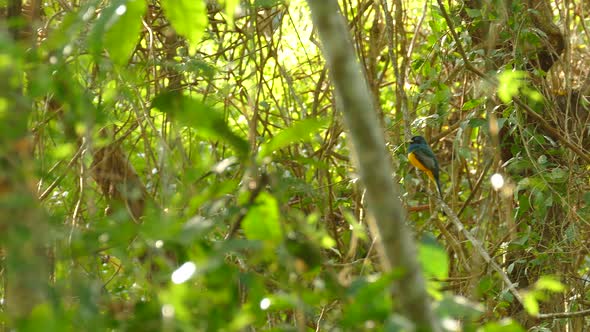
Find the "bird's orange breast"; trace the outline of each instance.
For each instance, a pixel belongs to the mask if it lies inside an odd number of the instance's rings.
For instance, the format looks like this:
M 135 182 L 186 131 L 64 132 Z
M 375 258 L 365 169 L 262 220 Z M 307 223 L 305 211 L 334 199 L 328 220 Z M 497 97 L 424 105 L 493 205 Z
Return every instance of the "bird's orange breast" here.
M 430 179 L 434 180 L 433 172 L 420 162 L 420 161 L 415 155 L 412 151 L 410 154 L 409 152 L 408 158 L 411 164 L 420 170 L 425 172 Z

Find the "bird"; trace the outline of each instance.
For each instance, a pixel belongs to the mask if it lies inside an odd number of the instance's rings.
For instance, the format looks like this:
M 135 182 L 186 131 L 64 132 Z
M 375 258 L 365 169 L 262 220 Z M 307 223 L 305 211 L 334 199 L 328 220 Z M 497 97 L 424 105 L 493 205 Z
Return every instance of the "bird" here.
M 439 165 L 436 157 L 432 150 L 422 136 L 415 136 L 411 138 L 408 150 L 408 158 L 411 164 L 420 170 L 426 173 L 429 178 L 436 183 L 439 194 L 442 198 L 442 192 L 439 177 Z

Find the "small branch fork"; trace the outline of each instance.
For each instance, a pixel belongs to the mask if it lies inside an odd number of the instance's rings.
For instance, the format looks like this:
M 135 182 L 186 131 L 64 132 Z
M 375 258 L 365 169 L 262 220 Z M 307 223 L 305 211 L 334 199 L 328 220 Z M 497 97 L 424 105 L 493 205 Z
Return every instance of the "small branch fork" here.
M 478 239 L 475 238 L 464 226 L 452 209 L 443 201 L 435 195 L 432 197 L 437 197 L 438 203 L 451 221 L 455 226 L 471 243 L 477 252 L 484 260 L 488 264 L 492 267 L 492 269 L 498 273 L 506 284 L 509 290 L 519 302 L 524 305 L 524 301 L 522 296 L 516 288 L 516 284 L 511 281 L 508 276 L 503 270 L 490 256 Z

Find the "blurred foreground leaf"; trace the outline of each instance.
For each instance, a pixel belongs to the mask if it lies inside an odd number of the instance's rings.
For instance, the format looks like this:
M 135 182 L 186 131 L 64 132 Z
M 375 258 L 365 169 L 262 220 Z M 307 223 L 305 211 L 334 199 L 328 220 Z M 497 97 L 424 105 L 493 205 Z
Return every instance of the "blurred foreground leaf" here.
M 257 198 L 254 205 L 249 210 L 244 219 L 242 224 L 245 234 L 248 239 L 265 241 L 278 242 L 282 239 L 282 232 L 279 220 L 279 210 L 277 200 L 271 195 L 262 191 Z
M 206 104 L 195 98 L 176 92 L 164 92 L 153 99 L 152 106 L 169 115 L 184 125 L 197 129 L 197 133 L 203 137 L 217 139 L 226 142 L 234 148 L 239 156 L 243 158 L 248 155 L 249 147 L 248 142 L 242 137 L 232 131 L 224 119 L 223 115 L 219 112 L 211 105 Z
M 261 146 L 261 150 L 259 155 L 259 159 L 271 155 L 273 152 L 299 141 L 307 141 L 311 139 L 313 134 L 317 133 L 318 130 L 326 125 L 328 120 L 327 118 L 318 119 L 312 118 L 299 121 L 287 128 L 281 131 Z
M 162 0 L 161 5 L 164 10 L 166 16 L 177 33 L 187 38 L 192 47 L 199 43 L 203 36 L 208 23 L 207 10 L 204 0 Z

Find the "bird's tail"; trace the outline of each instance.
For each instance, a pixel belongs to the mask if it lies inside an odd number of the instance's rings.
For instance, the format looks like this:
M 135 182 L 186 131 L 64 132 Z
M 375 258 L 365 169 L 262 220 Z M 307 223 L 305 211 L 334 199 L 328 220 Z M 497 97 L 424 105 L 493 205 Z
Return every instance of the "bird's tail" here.
M 441 188 L 440 182 L 438 178 L 435 178 L 435 180 L 439 194 L 442 200 L 443 197 L 443 194 Z

